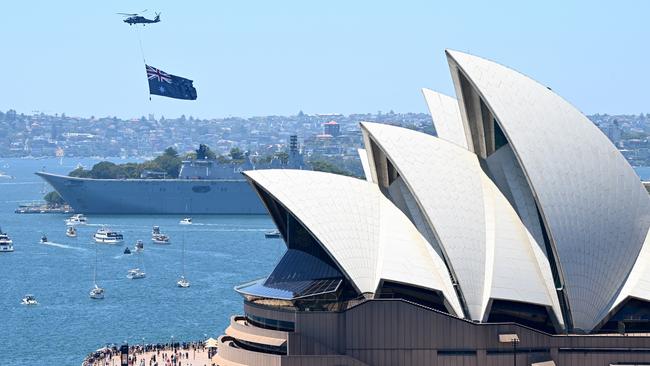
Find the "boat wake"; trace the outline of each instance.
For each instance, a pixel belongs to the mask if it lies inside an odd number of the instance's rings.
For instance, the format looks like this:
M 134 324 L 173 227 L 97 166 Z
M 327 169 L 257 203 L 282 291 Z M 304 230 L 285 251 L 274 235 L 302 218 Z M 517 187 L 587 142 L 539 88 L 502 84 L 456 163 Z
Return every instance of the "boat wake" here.
M 40 244 L 49 246 L 56 247 L 64 249 L 70 249 L 74 250 L 85 251 L 86 249 L 67 245 L 48 241 L 49 242 L 40 243 Z

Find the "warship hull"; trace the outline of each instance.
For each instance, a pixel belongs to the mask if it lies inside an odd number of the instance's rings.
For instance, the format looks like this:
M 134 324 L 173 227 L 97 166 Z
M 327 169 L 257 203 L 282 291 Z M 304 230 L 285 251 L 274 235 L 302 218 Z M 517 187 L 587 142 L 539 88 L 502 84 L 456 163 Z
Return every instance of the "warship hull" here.
M 48 182 L 77 213 L 96 214 L 229 214 L 238 215 L 266 214 L 266 211 L 256 194 L 245 179 L 105 179 L 79 178 L 40 172 L 36 174 Z

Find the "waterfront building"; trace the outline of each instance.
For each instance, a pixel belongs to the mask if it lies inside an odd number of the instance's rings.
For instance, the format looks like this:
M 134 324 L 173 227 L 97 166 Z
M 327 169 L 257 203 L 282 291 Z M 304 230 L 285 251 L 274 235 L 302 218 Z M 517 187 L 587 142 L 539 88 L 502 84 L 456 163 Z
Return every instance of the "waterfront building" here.
M 574 365 L 649 364 L 650 356 L 650 198 L 634 171 L 605 135 L 578 110 L 547 87 L 505 66 L 463 52 L 445 51 L 457 97 L 450 97 L 428 90 L 423 91 L 438 137 L 386 124 L 362 122 L 365 180 L 312 171 L 288 170 L 260 170 L 244 172 L 286 242 L 287 250 L 269 276 L 234 288 L 244 299 L 244 314 L 235 316 L 219 340 L 218 365 Z

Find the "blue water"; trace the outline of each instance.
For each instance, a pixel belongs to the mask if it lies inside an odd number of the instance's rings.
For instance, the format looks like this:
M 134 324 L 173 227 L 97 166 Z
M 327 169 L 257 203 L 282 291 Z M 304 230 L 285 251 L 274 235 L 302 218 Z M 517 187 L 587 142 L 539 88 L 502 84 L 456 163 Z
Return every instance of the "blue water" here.
M 233 291 L 233 286 L 268 274 L 285 249 L 281 241 L 265 239 L 263 232 L 274 227 L 270 218 L 265 216 L 194 216 L 194 226 L 180 226 L 178 216 L 89 216 L 90 225 L 79 227 L 77 238 L 66 238 L 64 220 L 68 215 L 47 214 L 21 215 L 12 213 L 19 203 L 40 199 L 45 185 L 33 172 L 42 169 L 56 173 L 67 173 L 80 162 L 89 167 L 97 160 L 83 159 L 64 159 L 62 166 L 57 160 L 0 159 L 0 170 L 16 177 L 12 180 L 0 179 L 0 225 L 14 240 L 15 253 L 0 253 L 0 363 L 5 366 L 34 365 L 79 365 L 86 353 L 110 343 L 161 342 L 202 339 L 206 335 L 216 337 L 227 327 L 230 315 L 242 313 L 242 298 Z M 101 223 L 124 233 L 125 243 L 119 246 L 98 245 L 98 282 L 106 291 L 106 299 L 97 301 L 87 297 L 91 288 L 95 249 L 91 236 Z M 125 246 L 132 247 L 137 238 L 145 242 L 144 262 L 147 278 L 139 280 L 127 280 L 127 269 L 138 266 L 136 257 L 121 254 Z M 176 288 L 175 283 L 181 271 L 181 252 L 183 235 L 186 243 L 186 275 L 193 285 L 187 289 Z M 170 246 L 158 246 L 149 242 L 152 225 L 157 225 L 173 239 Z M 33 293 L 41 303 L 35 307 L 20 306 L 20 300 L 27 293 Z M 43 233 L 56 245 L 41 245 L 37 242 Z

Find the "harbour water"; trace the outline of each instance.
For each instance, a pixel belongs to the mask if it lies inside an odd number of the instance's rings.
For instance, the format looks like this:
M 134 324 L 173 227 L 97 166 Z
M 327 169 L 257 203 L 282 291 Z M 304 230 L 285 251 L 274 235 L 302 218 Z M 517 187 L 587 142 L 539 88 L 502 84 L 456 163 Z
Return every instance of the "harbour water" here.
M 110 343 L 152 343 L 193 340 L 221 334 L 228 324 L 230 315 L 242 313 L 242 300 L 233 290 L 233 286 L 268 274 L 284 251 L 283 241 L 264 239 L 264 231 L 275 227 L 267 216 L 196 216 L 192 226 L 180 226 L 178 216 L 89 216 L 90 226 L 80 226 L 77 238 L 66 238 L 64 220 L 68 215 L 52 214 L 17 215 L 12 212 L 19 204 L 41 199 L 44 185 L 34 172 L 43 168 L 49 172 L 65 174 L 79 163 L 89 166 L 98 161 L 89 159 L 64 159 L 62 166 L 56 159 L 0 159 L 0 169 L 16 179 L 0 179 L 0 226 L 14 239 L 15 253 L 0 253 L 0 362 L 5 366 L 40 365 L 79 365 L 86 353 Z M 124 233 L 125 243 L 119 246 L 99 245 L 98 283 L 106 289 L 106 299 L 97 301 L 89 299 L 94 261 L 94 245 L 91 236 L 102 223 Z M 131 248 L 138 238 L 145 242 L 144 262 L 147 278 L 139 280 L 127 280 L 126 271 L 138 265 L 136 256 L 122 255 L 125 245 Z M 189 289 L 178 289 L 175 284 L 181 270 L 181 251 L 183 234 L 186 242 L 186 274 L 193 284 Z M 152 225 L 157 225 L 173 239 L 170 246 L 154 245 L 149 241 Z M 37 307 L 20 306 L 21 298 L 28 293 L 34 294 L 41 303 Z M 650 179 L 650 166 L 636 169 L 642 179 Z M 38 245 L 41 234 L 45 234 L 54 245 Z
M 49 172 L 65 174 L 81 163 L 88 167 L 98 161 L 89 159 L 64 159 L 62 166 L 57 159 L 0 159 L 0 170 L 16 178 L 0 180 L 0 227 L 11 235 L 16 252 L 0 254 L 0 361 L 4 366 L 35 365 L 80 365 L 86 353 L 110 343 L 153 343 L 202 339 L 205 335 L 216 337 L 226 328 L 230 315 L 242 313 L 242 298 L 233 291 L 233 286 L 268 274 L 284 251 L 283 241 L 264 239 L 264 232 L 275 227 L 268 216 L 195 216 L 192 226 L 178 225 L 178 216 L 89 216 L 89 225 L 79 227 L 77 238 L 66 238 L 64 220 L 68 215 L 56 214 L 40 214 L 22 215 L 12 213 L 19 204 L 41 199 L 44 185 L 34 172 L 44 168 Z M 95 249 L 91 236 L 103 223 L 124 234 L 125 243 L 117 246 L 98 245 L 98 284 L 106 289 L 105 300 L 92 300 L 87 296 L 92 284 Z M 139 280 L 126 279 L 127 270 L 138 265 L 136 255 L 122 255 L 125 246 L 132 248 L 137 238 L 145 242 L 144 262 L 147 278 Z M 186 243 L 185 272 L 192 285 L 186 289 L 175 287 L 181 268 L 182 237 Z M 150 235 L 152 225 L 158 225 L 173 241 L 169 246 L 151 244 Z M 35 294 L 40 304 L 34 307 L 20 306 L 20 299 L 27 293 Z M 44 233 L 54 245 L 42 245 L 37 242 Z

